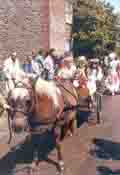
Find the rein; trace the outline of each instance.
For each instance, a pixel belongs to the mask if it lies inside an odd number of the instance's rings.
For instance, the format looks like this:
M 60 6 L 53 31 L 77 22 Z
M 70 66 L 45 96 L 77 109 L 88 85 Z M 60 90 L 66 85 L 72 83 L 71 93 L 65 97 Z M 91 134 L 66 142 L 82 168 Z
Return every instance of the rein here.
M 59 81 L 57 81 L 58 85 L 59 87 L 59 85 L 67 92 L 76 99 L 77 102 L 78 100 L 78 99 L 74 94 L 69 91 L 71 90 L 69 90 Z
M 29 116 L 31 112 L 31 110 L 27 112 L 24 111 L 18 108 L 15 108 L 14 106 L 14 108 L 10 106 L 10 108 L 8 109 L 4 109 L 2 106 L 3 110 L 6 110 L 8 114 L 8 123 L 9 133 L 9 137 L 8 144 L 10 144 L 12 139 L 12 134 L 11 119 L 10 112 L 17 113 L 15 112 L 19 112 L 25 115 L 24 119 L 27 120 L 29 119 Z M 25 88 L 29 90 L 32 90 L 32 87 L 29 87 L 24 83 L 20 81 L 16 83 L 14 88 Z M 8 101 L 11 94 L 11 90 L 8 95 L 7 101 Z M 31 109 L 33 105 L 32 103 L 31 107 Z M 8 103 L 9 105 L 9 102 Z

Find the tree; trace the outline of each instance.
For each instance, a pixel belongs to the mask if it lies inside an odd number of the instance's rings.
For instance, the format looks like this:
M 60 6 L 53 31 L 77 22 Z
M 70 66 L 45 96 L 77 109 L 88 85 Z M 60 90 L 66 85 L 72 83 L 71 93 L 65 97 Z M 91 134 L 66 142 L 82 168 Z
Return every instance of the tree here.
M 75 0 L 76 6 L 74 6 L 73 28 L 73 40 L 75 36 L 75 41 L 77 37 L 77 40 L 83 41 L 83 40 L 87 42 L 95 41 L 94 44 L 95 42 L 94 50 L 96 50 L 95 47 L 103 49 L 104 45 L 109 43 L 113 43 L 115 40 L 115 30 L 116 32 L 115 25 L 116 17 L 114 13 L 113 12 L 114 8 L 112 7 L 110 3 L 106 3 L 105 1 L 101 2 L 102 1 L 98 1 L 95 3 L 94 2 L 95 1 L 87 1 Z M 85 8 L 87 13 L 83 15 L 81 13 L 81 8 L 83 8 L 84 9 L 83 11 L 85 12 Z M 91 2 L 91 3 L 89 3 L 87 2 Z M 93 5 L 94 4 L 90 4 L 93 3 L 95 4 Z

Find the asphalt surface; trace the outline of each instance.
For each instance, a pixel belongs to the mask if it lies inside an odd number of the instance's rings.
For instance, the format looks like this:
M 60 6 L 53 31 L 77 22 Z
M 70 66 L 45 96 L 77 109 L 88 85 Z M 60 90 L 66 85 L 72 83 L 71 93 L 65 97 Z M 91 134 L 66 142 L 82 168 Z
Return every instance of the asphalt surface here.
M 66 138 L 63 143 L 63 152 L 65 164 L 65 170 L 64 175 L 120 175 L 120 104 L 120 96 L 110 97 L 112 96 L 107 96 L 103 98 L 103 107 L 101 121 L 99 125 L 95 124 L 95 117 L 93 120 L 89 120 L 90 123 L 86 122 L 87 117 L 87 113 L 81 112 L 78 116 L 78 126 L 77 133 L 72 137 Z M 29 165 L 31 165 L 32 158 L 31 145 L 26 143 L 19 147 L 20 143 L 24 142 L 25 136 L 17 135 L 14 136 L 11 144 L 9 145 L 7 144 L 8 136 L 7 121 L 4 119 L 0 119 L 0 175 L 25 175 L 29 174 Z M 57 158 L 55 148 L 54 150 L 54 145 L 51 140 L 52 140 L 52 136 L 49 134 L 40 147 L 41 151 L 48 155 L 48 159 L 41 158 L 41 161 L 38 167 L 32 175 L 56 175 L 57 170 L 56 169 Z

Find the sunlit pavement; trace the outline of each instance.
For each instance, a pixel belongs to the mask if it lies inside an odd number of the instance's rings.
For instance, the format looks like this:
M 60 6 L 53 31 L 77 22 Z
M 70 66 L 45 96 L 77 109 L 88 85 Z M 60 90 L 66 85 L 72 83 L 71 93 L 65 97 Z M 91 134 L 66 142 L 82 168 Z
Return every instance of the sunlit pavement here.
M 94 123 L 90 123 L 84 122 L 77 131 L 76 135 L 70 138 L 66 138 L 63 144 L 63 152 L 65 163 L 65 170 L 64 175 L 120 175 L 120 96 L 110 97 L 112 96 L 107 96 L 103 98 L 103 107 L 101 120 L 101 124 L 97 125 Z M 0 138 L 1 145 L 0 150 L 0 155 L 1 159 L 0 164 L 0 175 L 24 175 L 28 174 L 28 168 L 29 162 L 25 160 L 28 152 L 29 155 L 28 146 L 25 151 L 24 149 L 18 150 L 11 149 L 14 145 L 21 142 L 23 136 L 15 136 L 10 146 L 6 144 L 8 137 L 7 124 L 4 124 L 4 128 L 0 128 L 4 135 L 1 131 Z M 55 164 L 57 160 L 56 153 L 54 149 L 49 155 L 49 160 L 45 161 L 41 161 L 37 169 L 33 174 L 38 175 L 56 175 L 56 168 Z M 80 118 L 84 117 L 80 115 Z

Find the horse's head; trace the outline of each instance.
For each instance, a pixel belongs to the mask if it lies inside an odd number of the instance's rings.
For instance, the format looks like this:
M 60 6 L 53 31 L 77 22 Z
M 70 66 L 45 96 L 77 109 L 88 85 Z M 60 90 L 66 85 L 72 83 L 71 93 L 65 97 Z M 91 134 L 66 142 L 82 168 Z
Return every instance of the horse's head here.
M 11 109 L 9 113 L 10 117 L 12 120 L 12 125 L 13 129 L 15 132 L 19 132 L 24 130 L 27 129 L 28 123 L 28 118 L 30 114 L 32 111 L 33 103 L 33 99 L 32 88 L 28 87 L 24 85 L 20 86 L 16 86 L 10 93 L 8 98 L 8 102 L 10 106 L 10 110 Z

